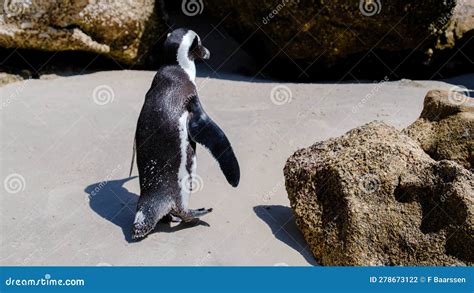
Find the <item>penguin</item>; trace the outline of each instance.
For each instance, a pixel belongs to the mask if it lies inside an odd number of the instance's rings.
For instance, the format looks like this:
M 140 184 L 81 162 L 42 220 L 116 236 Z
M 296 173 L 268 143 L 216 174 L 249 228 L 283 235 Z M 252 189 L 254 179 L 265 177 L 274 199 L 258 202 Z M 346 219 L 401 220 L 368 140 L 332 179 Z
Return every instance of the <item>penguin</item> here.
M 150 88 L 146 94 L 144 103 L 139 116 L 136 128 L 134 146 L 139 174 L 140 194 L 132 230 L 132 239 L 141 239 L 148 235 L 155 227 L 159 220 L 166 216 L 176 220 L 187 222 L 200 217 L 212 211 L 212 208 L 188 209 L 191 190 L 191 183 L 196 170 L 196 144 L 203 145 L 217 161 L 230 186 L 237 187 L 240 180 L 240 170 L 238 162 L 231 145 L 223 130 L 205 112 L 199 99 L 195 83 L 196 73 L 195 60 L 210 58 L 210 51 L 202 45 L 200 37 L 192 30 L 181 28 L 169 33 L 163 45 L 163 61 L 154 78 Z

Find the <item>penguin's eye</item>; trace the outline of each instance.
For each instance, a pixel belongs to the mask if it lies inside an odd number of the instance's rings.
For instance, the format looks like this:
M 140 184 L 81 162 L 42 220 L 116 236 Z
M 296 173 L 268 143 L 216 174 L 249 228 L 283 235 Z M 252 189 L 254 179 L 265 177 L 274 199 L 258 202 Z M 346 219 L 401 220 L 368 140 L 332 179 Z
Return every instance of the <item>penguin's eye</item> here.
M 190 47 L 188 52 L 188 56 L 190 59 L 191 60 L 195 60 L 199 58 L 199 46 L 200 48 L 199 39 L 196 37 L 195 37 Z
M 192 44 L 191 45 L 189 50 L 190 52 L 194 51 L 197 47 L 198 49 L 199 41 L 197 37 L 196 37 L 195 37 Z

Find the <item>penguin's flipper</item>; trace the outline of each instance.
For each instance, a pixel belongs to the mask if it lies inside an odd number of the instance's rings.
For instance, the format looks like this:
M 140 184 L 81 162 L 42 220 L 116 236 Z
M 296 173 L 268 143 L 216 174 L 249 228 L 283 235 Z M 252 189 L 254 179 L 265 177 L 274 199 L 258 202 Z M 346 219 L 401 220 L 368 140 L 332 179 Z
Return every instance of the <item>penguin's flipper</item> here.
M 234 187 L 238 186 L 240 179 L 240 168 L 230 143 L 225 134 L 220 128 L 206 113 L 203 109 L 197 97 L 193 97 L 187 106 L 190 113 L 188 124 L 188 133 L 191 139 L 207 148 L 217 161 L 228 182 Z

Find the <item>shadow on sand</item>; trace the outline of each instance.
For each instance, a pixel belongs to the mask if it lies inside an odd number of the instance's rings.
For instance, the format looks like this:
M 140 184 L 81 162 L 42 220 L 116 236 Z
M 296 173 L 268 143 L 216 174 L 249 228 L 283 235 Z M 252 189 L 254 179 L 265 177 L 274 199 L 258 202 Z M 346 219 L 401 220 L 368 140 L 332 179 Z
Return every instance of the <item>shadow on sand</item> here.
M 137 242 L 131 238 L 132 225 L 135 215 L 136 206 L 138 201 L 138 195 L 127 190 L 123 185 L 127 182 L 136 178 L 136 176 L 117 180 L 104 181 L 92 184 L 86 187 L 84 191 L 89 195 L 89 204 L 92 210 L 96 212 L 100 216 L 105 219 L 120 227 L 124 235 L 125 240 L 130 243 Z M 166 218 L 159 222 L 152 233 L 158 232 L 171 233 L 184 229 L 190 228 L 198 225 L 209 226 L 209 224 L 201 220 L 194 221 L 187 223 L 171 223 L 170 219 Z
M 279 205 L 260 205 L 254 207 L 254 211 L 258 217 L 264 221 L 271 229 L 272 232 L 275 237 L 300 253 L 310 265 L 318 265 L 303 237 L 296 225 L 294 217 L 291 208 Z

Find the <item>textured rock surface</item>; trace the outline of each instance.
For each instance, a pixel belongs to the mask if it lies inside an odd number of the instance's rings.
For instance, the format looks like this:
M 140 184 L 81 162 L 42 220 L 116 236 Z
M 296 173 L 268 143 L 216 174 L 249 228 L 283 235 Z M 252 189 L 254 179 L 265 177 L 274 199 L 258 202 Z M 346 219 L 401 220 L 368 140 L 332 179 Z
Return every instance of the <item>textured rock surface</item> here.
M 437 22 L 441 25 L 445 22 L 449 24 L 443 29 L 439 30 L 439 36 L 436 48 L 439 49 L 453 48 L 456 44 L 457 41 L 461 39 L 467 34 L 474 31 L 474 0 L 458 0 L 455 8 L 453 11 L 452 16 L 448 15 L 444 18 L 440 18 Z
M 105 54 L 122 62 L 131 64 L 140 61 L 140 57 L 147 52 L 152 44 L 157 41 L 164 29 L 160 24 L 154 12 L 155 0 L 131 1 L 85 1 L 81 0 L 67 1 L 19 0 L 14 1 L 8 0 L 2 7 L 3 11 L 0 17 L 0 46 L 8 48 L 19 48 L 38 49 L 50 51 L 81 50 Z
M 298 151 L 289 158 L 284 169 L 287 191 L 298 226 L 319 262 L 324 265 L 457 265 L 474 264 L 474 175 L 453 161 L 434 161 L 411 139 L 394 128 L 380 122 L 373 122 L 350 131 L 341 137 L 328 140 Z
M 455 161 L 469 169 L 474 168 L 474 103 L 473 99 L 466 96 L 461 92 L 434 90 L 428 93 L 425 98 L 423 111 L 418 119 L 404 131 L 409 136 L 419 142 L 421 146 L 433 159 L 438 160 L 448 159 Z
M 282 0 L 246 1 L 238 0 L 228 1 L 208 0 L 205 9 L 215 16 L 223 20 L 228 29 L 236 34 L 246 35 L 255 34 L 263 41 L 267 51 L 273 56 L 278 53 L 280 58 L 288 58 L 300 60 L 323 60 L 330 63 L 355 53 L 367 51 L 374 48 L 392 51 L 400 51 L 406 49 L 417 49 L 424 50 L 436 43 L 437 38 L 451 19 L 452 11 L 456 4 L 455 0 L 404 1 L 400 0 L 392 1 L 367 1 L 365 6 L 360 6 L 361 1 L 332 0 L 328 1 L 312 0 L 308 1 L 290 0 Z
M 7 73 L 0 72 L 0 87 L 6 85 L 10 83 L 19 82 L 17 81 L 22 81 L 23 79 L 21 76 Z

